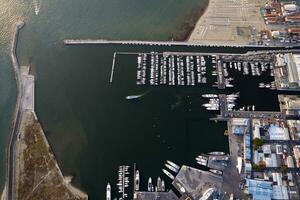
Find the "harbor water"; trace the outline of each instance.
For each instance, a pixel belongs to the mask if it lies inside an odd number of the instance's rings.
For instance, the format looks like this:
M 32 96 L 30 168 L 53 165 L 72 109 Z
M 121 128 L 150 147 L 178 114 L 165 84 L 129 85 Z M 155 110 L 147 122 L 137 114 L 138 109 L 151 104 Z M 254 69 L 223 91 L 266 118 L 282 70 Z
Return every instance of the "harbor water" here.
M 22 65 L 31 64 L 32 72 L 36 77 L 36 111 L 64 175 L 73 175 L 75 185 L 87 192 L 91 200 L 98 199 L 105 199 L 106 182 L 111 182 L 113 198 L 117 193 L 117 171 L 119 165 L 131 165 L 135 162 L 140 172 L 141 180 L 141 189 L 146 189 L 149 176 L 155 180 L 158 175 L 167 181 L 167 189 L 171 183 L 162 172 L 164 162 L 168 159 L 180 164 L 186 164 L 197 167 L 194 157 L 202 152 L 217 151 L 228 151 L 227 137 L 223 135 L 226 123 L 216 123 L 208 120 L 216 113 L 206 111 L 201 105 L 206 102 L 200 95 L 219 92 L 209 84 L 204 84 L 196 87 L 176 86 L 162 86 L 156 87 L 136 85 L 136 56 L 117 55 L 113 82 L 109 84 L 113 54 L 117 51 L 147 52 L 154 51 L 215 51 L 238 52 L 245 51 L 245 49 L 235 49 L 163 47 L 106 45 L 65 46 L 62 39 L 73 38 L 135 39 L 148 40 L 166 40 L 180 30 L 194 8 L 204 6 L 200 0 L 166 0 L 162 1 L 130 0 L 115 1 L 105 0 L 76 1 L 38 0 L 32 1 L 0 0 L 1 4 L 0 28 L 1 32 L 0 83 L 0 125 L 1 129 L 0 142 L 2 163 L 0 180 L 3 185 L 4 149 L 8 138 L 10 121 L 14 106 L 16 89 L 13 71 L 8 54 L 9 45 L 13 24 L 21 19 L 27 23 L 20 33 L 17 54 Z M 252 89 L 248 90 L 249 83 L 237 79 L 238 88 L 225 92 L 230 93 L 238 89 L 247 90 L 246 92 L 241 91 L 241 99 L 238 104 L 256 104 L 258 109 L 278 109 L 276 95 L 268 90 L 257 90 L 259 79 L 252 78 Z M 144 94 L 138 101 L 127 101 L 125 96 Z M 215 78 L 209 75 L 209 83 L 213 83 Z M 248 102 L 253 95 L 255 102 Z M 263 101 L 267 98 L 268 102 Z

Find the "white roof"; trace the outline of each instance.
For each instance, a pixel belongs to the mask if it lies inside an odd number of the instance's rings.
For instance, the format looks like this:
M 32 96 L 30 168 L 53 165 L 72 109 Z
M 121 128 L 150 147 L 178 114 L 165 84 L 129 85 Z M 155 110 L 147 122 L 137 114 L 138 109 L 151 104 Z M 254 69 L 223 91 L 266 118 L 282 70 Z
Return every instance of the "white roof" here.
M 265 157 L 266 167 L 278 167 L 277 162 L 276 154 L 271 154 L 271 157 Z
M 276 31 L 272 31 L 271 33 L 273 38 L 274 37 L 279 37 L 280 36 L 280 32 L 277 30 Z
M 289 137 L 285 130 L 281 127 L 280 127 L 277 125 L 271 124 L 268 130 L 270 135 L 270 140 L 289 140 Z
M 272 199 L 279 200 L 279 199 L 282 200 L 287 200 L 289 199 L 288 194 L 287 187 L 285 186 L 273 185 L 273 188 Z
M 237 157 L 237 166 L 236 166 L 240 175 L 242 168 L 242 157 Z
M 239 126 L 246 126 L 248 123 L 249 119 L 243 118 L 233 118 L 232 121 L 232 125 Z
M 298 79 L 300 79 L 300 54 L 293 54 L 293 60 L 296 66 L 297 73 L 298 75 Z
M 282 185 L 282 174 L 280 173 L 273 173 L 272 172 L 273 182 L 277 182 L 277 185 Z
M 297 6 L 294 4 L 288 4 L 284 5 L 284 10 L 292 12 L 290 11 L 296 11 L 297 10 Z
M 262 148 L 264 154 L 271 154 L 271 145 L 263 145 Z
M 279 66 L 285 66 L 287 64 L 285 59 L 286 58 L 281 55 L 283 54 L 277 54 L 276 57 L 276 62 L 278 63 L 275 63 Z
M 255 125 L 253 134 L 254 136 L 254 138 L 260 138 L 259 126 L 257 125 Z
M 287 166 L 290 168 L 294 168 L 295 167 L 294 164 L 292 156 L 288 156 L 287 159 Z

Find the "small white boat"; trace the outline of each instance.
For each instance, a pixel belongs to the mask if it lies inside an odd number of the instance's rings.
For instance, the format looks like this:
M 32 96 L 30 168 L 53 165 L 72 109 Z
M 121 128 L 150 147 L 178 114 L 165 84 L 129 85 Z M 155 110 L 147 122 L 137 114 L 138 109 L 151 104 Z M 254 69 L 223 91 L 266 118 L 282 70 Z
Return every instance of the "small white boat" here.
M 224 152 L 216 151 L 214 152 L 209 152 L 209 155 L 218 155 L 216 156 L 221 155 L 219 156 L 224 155 L 226 154 Z
M 173 167 L 177 170 L 179 171 L 180 167 L 174 163 L 168 160 L 167 159 L 167 163 Z
M 178 170 L 172 166 L 168 164 L 165 164 L 166 167 L 172 171 L 176 173 L 178 172 Z
M 219 170 L 213 169 L 209 169 L 209 171 L 215 174 L 219 175 L 223 175 L 223 172 Z
M 163 173 L 167 175 L 167 176 L 173 180 L 175 178 L 171 173 L 164 169 L 162 169 Z
M 111 188 L 110 183 L 107 184 L 106 193 L 106 200 L 111 200 Z

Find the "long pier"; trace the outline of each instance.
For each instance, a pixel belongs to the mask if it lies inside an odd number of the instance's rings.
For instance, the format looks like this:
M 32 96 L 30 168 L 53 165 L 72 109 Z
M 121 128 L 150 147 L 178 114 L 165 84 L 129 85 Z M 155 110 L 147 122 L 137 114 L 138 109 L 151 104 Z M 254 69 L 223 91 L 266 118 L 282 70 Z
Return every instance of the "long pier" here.
M 229 111 L 227 108 L 227 104 L 226 95 L 219 95 L 220 103 L 220 114 L 216 116 L 218 117 L 212 118 L 211 119 L 211 120 L 218 121 L 226 121 L 232 118 L 247 118 L 270 119 L 286 119 L 286 115 L 280 112 L 268 111 L 245 111 L 241 110 L 233 111 Z
M 116 40 L 96 39 L 64 39 L 63 42 L 66 45 L 97 44 L 107 44 L 128 45 L 139 45 L 160 46 L 180 46 L 201 47 L 228 47 L 239 48 L 243 47 L 248 48 L 246 47 L 259 48 L 265 48 L 269 49 L 273 48 L 292 49 L 299 49 L 300 45 L 293 45 L 281 47 L 277 46 L 271 46 L 253 45 L 245 44 L 247 45 L 242 45 L 234 44 L 230 45 L 226 44 L 221 44 L 201 43 L 194 42 L 176 41 L 156 41 L 136 40 Z
M 92 40 L 94 39 L 65 39 L 63 44 L 70 45 L 89 44 L 104 44 L 133 45 L 140 45 L 159 46 L 191 46 L 198 47 L 202 46 L 219 47 L 244 47 L 246 46 L 240 45 L 217 45 L 209 44 L 193 43 L 189 42 L 173 41 L 153 41 L 133 40 L 112 40 L 98 39 Z

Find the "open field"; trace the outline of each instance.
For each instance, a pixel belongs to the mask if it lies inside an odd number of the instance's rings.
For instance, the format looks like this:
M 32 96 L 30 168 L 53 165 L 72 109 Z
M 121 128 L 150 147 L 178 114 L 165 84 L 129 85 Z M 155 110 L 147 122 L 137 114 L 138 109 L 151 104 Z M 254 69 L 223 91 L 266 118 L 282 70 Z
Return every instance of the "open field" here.
M 82 200 L 87 199 L 87 195 L 86 195 L 77 189 L 71 186 L 69 178 L 64 178 L 52 153 L 49 145 L 44 135 L 44 133 L 33 112 L 26 111 L 23 116 L 18 140 L 16 144 L 15 157 L 15 182 L 16 186 L 14 195 L 16 200 L 36 200 L 40 199 L 57 200 Z

